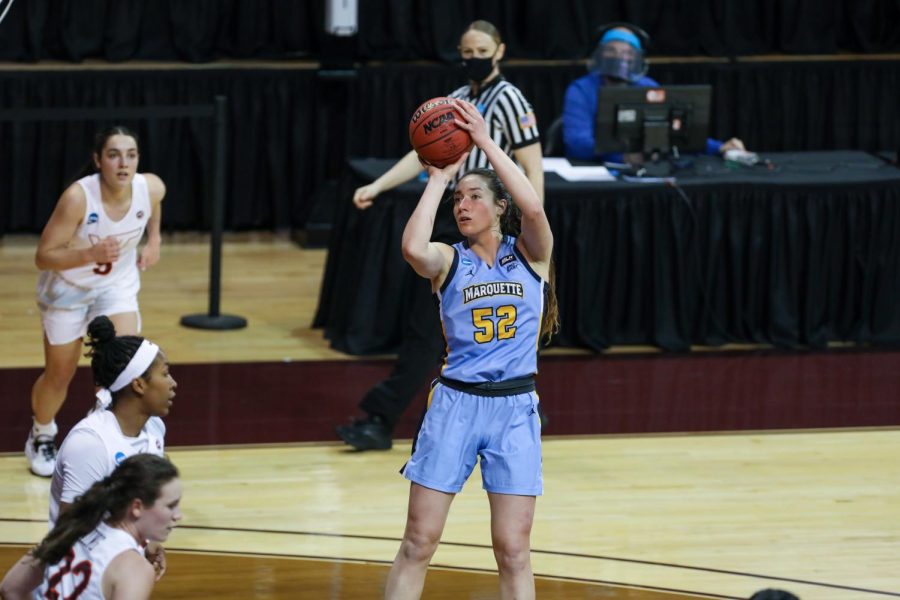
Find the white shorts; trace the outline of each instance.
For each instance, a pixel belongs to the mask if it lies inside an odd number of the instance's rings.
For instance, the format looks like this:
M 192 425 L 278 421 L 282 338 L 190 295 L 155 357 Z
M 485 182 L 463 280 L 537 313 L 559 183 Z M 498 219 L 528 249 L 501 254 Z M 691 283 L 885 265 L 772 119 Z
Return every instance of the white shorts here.
M 37 303 L 40 310 L 43 328 L 50 345 L 66 344 L 84 337 L 88 325 L 92 319 L 100 315 L 113 315 L 125 313 L 137 313 L 137 331 L 140 332 L 141 324 L 137 295 L 140 288 L 139 274 L 135 268 L 133 273 L 127 273 L 108 286 L 100 288 L 85 288 L 69 282 L 58 273 L 53 271 L 45 271 L 41 273 L 37 286 Z

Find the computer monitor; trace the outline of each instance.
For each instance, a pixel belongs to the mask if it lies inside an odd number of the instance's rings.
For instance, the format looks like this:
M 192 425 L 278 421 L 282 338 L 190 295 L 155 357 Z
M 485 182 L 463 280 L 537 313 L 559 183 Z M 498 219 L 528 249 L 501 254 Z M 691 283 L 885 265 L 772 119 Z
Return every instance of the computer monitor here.
M 663 157 L 678 153 L 701 152 L 705 150 L 709 127 L 711 95 L 711 85 L 679 85 L 661 87 L 603 86 L 599 89 L 595 133 L 595 150 L 596 154 L 613 153 L 642 153 L 648 157 Z

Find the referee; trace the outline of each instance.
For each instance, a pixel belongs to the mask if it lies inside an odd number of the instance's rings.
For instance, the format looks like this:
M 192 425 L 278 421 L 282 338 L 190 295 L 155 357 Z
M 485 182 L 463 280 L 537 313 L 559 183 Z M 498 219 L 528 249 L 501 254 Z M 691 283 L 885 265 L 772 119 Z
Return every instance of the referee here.
M 486 21 L 480 20 L 471 23 L 461 36 L 459 48 L 465 73 L 469 82 L 451 93 L 450 97 L 466 100 L 475 105 L 484 117 L 492 138 L 521 168 L 543 201 L 542 153 L 536 119 L 531 105 L 518 88 L 504 79 L 499 70 L 499 63 L 506 50 L 496 27 Z M 439 316 L 435 309 L 430 284 L 426 279 L 417 278 L 415 291 L 397 360 L 390 375 L 367 392 L 359 404 L 366 415 L 336 429 L 338 437 L 357 450 L 390 449 L 395 425 L 441 359 L 444 343 Z M 372 183 L 357 189 L 352 198 L 359 210 L 368 209 L 378 195 L 412 179 L 423 169 L 414 149 Z M 451 244 L 461 239 L 452 215 L 452 207 L 445 201 L 437 213 L 433 239 Z M 470 169 L 490 167 L 481 149 L 474 148 L 456 176 L 456 182 Z

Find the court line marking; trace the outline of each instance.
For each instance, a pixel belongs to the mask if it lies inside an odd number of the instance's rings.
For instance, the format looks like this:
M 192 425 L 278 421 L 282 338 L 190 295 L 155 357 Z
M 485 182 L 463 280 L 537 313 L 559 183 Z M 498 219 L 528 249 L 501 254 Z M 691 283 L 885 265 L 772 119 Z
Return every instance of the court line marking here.
M 185 554 L 218 556 L 225 555 L 239 557 L 259 557 L 276 558 L 288 560 L 312 560 L 326 562 L 340 562 L 358 564 L 371 564 L 389 567 L 393 562 L 376 559 L 358 559 L 320 555 L 288 554 L 219 550 L 200 550 L 166 546 L 167 551 Z M 636 589 L 667 592 L 683 595 L 689 598 L 706 598 L 726 600 L 741 600 L 740 597 L 685 590 L 640 584 L 635 584 L 605 580 L 534 573 L 534 577 L 549 580 L 560 580 L 574 583 L 597 584 L 625 589 Z M 432 568 L 459 572 L 466 572 L 496 575 L 496 569 L 464 567 L 434 563 L 428 566 Z M 0 542 L 0 547 L 20 548 L 27 549 L 28 545 Z
M 694 571 L 720 574 L 779 582 L 794 583 L 826 588 L 859 592 L 868 594 L 881 595 L 900 598 L 900 593 L 824 582 L 730 570 L 628 558 L 532 548 L 531 553 L 551 556 L 581 558 Z M 348 534 L 321 532 L 211 526 L 193 525 L 179 525 L 179 529 L 206 531 L 215 531 L 241 533 L 252 533 L 361 540 L 384 541 L 399 543 L 401 538 L 360 534 Z M 441 540 L 441 545 L 465 548 L 492 549 L 491 545 L 448 541 Z M 0 522 L 35 523 L 46 523 L 46 520 L 32 519 L 8 518 L 0 517 Z M 362 560 L 358 562 L 382 562 Z M 286 555 L 290 556 L 305 556 L 303 555 Z

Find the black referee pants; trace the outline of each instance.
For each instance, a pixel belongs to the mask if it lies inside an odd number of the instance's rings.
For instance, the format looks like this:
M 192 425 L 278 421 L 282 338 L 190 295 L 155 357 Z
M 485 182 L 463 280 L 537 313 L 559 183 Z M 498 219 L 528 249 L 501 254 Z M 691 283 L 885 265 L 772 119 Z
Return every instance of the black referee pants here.
M 444 342 L 437 306 L 431 290 L 430 281 L 420 277 L 416 284 L 413 299 L 403 335 L 403 339 L 396 362 L 389 376 L 369 390 L 358 405 L 367 413 L 381 415 L 392 429 L 416 396 L 436 374 L 444 349 Z

